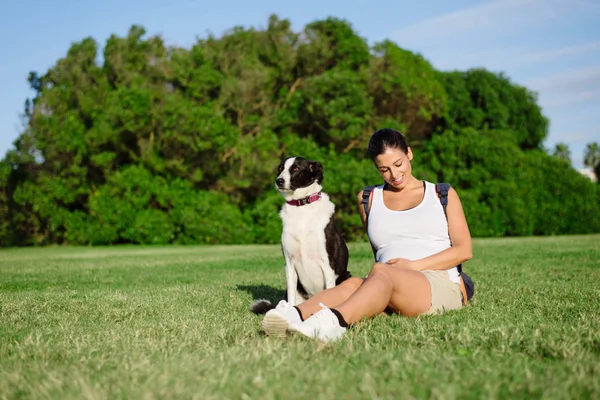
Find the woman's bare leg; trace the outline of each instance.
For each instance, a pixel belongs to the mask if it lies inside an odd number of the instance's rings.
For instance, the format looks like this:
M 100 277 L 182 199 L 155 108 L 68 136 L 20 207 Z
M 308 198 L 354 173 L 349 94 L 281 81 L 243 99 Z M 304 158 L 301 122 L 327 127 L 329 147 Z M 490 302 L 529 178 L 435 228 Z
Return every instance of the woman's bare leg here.
M 424 275 L 416 271 L 401 269 L 382 263 L 377 263 L 373 267 L 369 275 L 355 291 L 344 302 L 329 308 L 335 308 L 343 317 L 348 324 L 354 323 L 365 317 L 371 317 L 384 311 L 388 305 L 401 314 L 408 316 L 413 316 L 427 312 L 431 306 L 431 288 L 428 280 Z
M 328 307 L 333 308 L 347 300 L 360 286 L 363 282 L 363 279 L 356 277 L 351 277 L 343 282 L 339 285 L 329 289 L 320 292 L 306 301 L 296 306 L 298 310 L 300 310 L 303 319 L 306 319 L 321 309 L 320 303 L 322 303 Z

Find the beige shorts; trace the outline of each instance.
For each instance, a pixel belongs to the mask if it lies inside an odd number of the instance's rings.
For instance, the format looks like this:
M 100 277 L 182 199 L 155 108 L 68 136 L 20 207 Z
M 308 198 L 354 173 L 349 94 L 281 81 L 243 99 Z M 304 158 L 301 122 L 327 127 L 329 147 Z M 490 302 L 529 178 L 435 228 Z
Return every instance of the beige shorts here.
M 426 270 L 424 271 L 420 271 L 428 280 L 431 286 L 432 298 L 432 303 L 430 309 L 424 314 L 437 314 L 442 313 L 445 311 L 459 309 L 462 307 L 462 294 L 460 290 L 460 285 L 450 280 L 448 276 L 448 271 L 444 270 L 436 271 Z

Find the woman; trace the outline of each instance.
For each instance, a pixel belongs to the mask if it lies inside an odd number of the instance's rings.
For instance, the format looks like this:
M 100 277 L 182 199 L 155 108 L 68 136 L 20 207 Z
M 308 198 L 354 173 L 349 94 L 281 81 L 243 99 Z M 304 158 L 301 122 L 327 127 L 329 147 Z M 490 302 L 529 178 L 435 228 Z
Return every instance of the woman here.
M 266 314 L 261 324 L 267 334 L 284 334 L 286 330 L 326 341 L 337 340 L 343 336 L 347 326 L 363 318 L 377 315 L 388 309 L 406 316 L 437 313 L 448 310 L 461 308 L 466 297 L 464 287 L 456 266 L 472 258 L 472 247 L 470 234 L 459 197 L 453 188 L 449 190 L 446 216 L 432 183 L 419 180 L 412 175 L 411 163 L 413 154 L 402 134 L 390 129 L 381 129 L 373 134 L 368 145 L 368 153 L 386 183 L 372 190 L 368 218 L 361 204 L 362 191 L 358 194 L 359 212 L 373 248 L 376 261 L 366 278 L 353 277 L 334 288 L 323 291 L 298 306 L 293 306 L 283 301 Z

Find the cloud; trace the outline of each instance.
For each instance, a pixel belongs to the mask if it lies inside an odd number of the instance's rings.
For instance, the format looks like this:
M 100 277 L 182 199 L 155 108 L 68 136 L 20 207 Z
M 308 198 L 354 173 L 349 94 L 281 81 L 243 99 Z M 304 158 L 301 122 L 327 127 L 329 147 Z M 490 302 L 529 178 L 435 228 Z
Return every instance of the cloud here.
M 539 77 L 526 81 L 526 85 L 536 90 L 552 91 L 561 90 L 575 90 L 588 89 L 593 86 L 600 86 L 600 65 L 595 65 L 593 66 L 562 72 L 548 76 Z
M 562 131 L 554 135 L 556 136 L 554 143 L 558 143 L 560 141 L 557 139 L 562 139 L 563 141 L 567 141 L 571 143 L 571 145 L 585 145 L 591 142 L 594 137 L 594 134 L 600 136 L 600 131 L 596 129 L 597 130 L 589 130 L 585 132 L 579 131 Z
M 470 41 L 492 35 L 505 35 L 514 34 L 524 28 L 530 29 L 544 25 L 552 21 L 564 21 L 568 16 L 600 13 L 600 4 L 595 2 L 582 0 L 496 0 L 435 17 L 416 22 L 393 33 L 392 38 L 403 45 L 414 46 L 423 46 L 436 43 L 441 40 L 447 41 L 468 35 Z
M 512 68 L 517 68 L 546 63 L 567 58 L 574 58 L 579 55 L 584 55 L 588 56 L 594 53 L 600 52 L 600 40 L 588 43 L 576 44 L 550 49 L 532 52 L 530 47 L 520 46 L 510 46 L 503 48 L 469 53 L 464 55 L 459 54 L 448 58 L 445 62 L 451 65 L 455 65 L 459 68 L 468 65 L 476 65 L 483 62 L 489 68 L 493 70 L 504 70 Z
M 560 95 L 541 95 L 539 101 L 539 102 L 543 109 L 552 109 L 591 103 L 600 103 L 600 90 L 589 90 L 591 91 L 571 92 Z
M 521 64 L 527 64 L 550 61 L 568 56 L 572 56 L 600 51 L 600 41 L 574 45 L 545 51 L 537 52 L 525 55 Z
M 587 105 L 588 120 L 593 114 L 596 120 L 597 113 L 590 114 L 589 106 L 600 105 L 600 64 L 595 66 L 569 70 L 551 75 L 539 77 L 527 80 L 522 85 L 533 91 L 538 93 L 538 103 L 545 110 L 551 110 L 557 117 L 559 112 L 564 113 L 568 111 L 572 118 L 580 119 L 579 116 L 573 113 L 574 109 L 567 109 L 567 107 L 577 106 L 577 110 Z

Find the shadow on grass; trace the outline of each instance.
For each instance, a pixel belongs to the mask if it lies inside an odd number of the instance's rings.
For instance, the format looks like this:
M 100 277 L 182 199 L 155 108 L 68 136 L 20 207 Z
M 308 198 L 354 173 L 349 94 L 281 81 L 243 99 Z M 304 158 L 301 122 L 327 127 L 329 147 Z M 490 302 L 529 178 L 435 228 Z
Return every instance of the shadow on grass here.
M 285 290 L 276 288 L 268 285 L 258 284 L 260 285 L 237 285 L 237 289 L 245 291 L 252 295 L 254 300 L 264 299 L 269 300 L 273 304 L 277 304 L 280 300 L 284 299 L 286 292 Z

